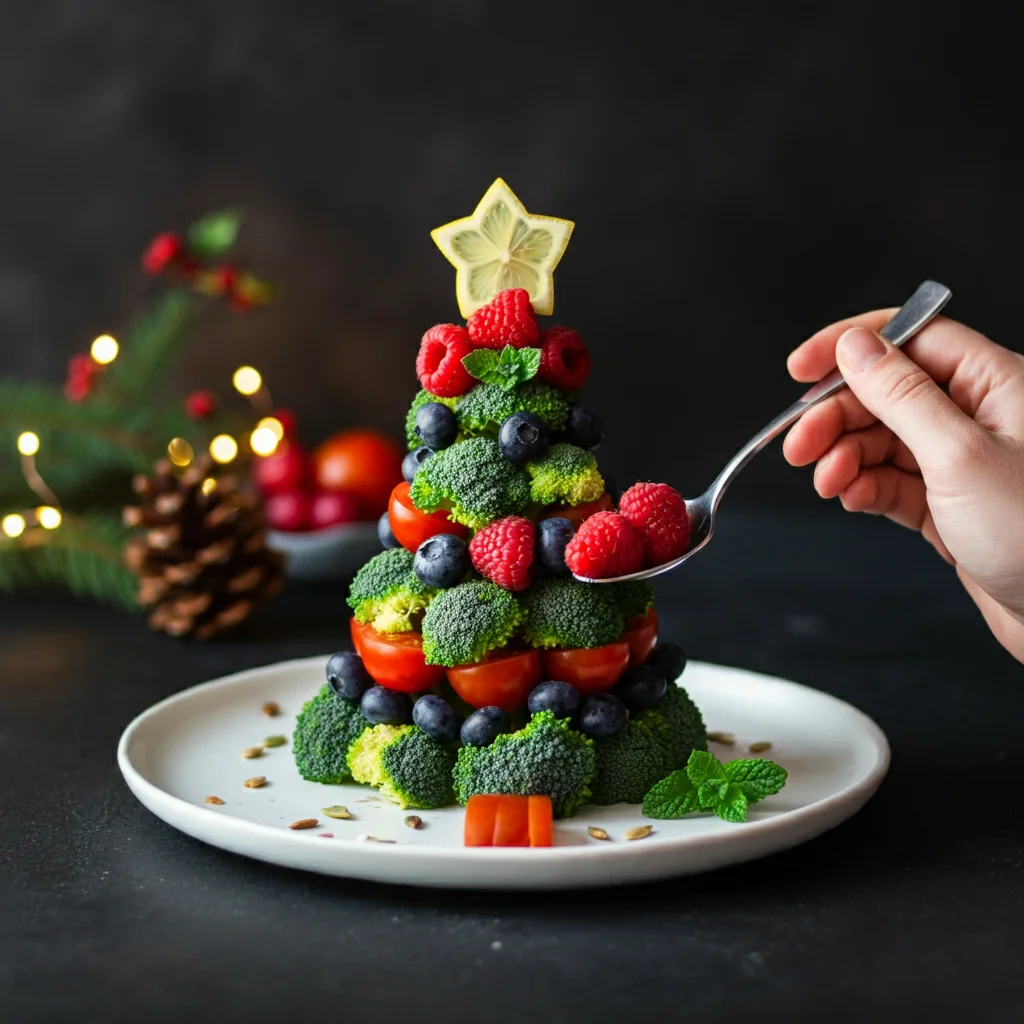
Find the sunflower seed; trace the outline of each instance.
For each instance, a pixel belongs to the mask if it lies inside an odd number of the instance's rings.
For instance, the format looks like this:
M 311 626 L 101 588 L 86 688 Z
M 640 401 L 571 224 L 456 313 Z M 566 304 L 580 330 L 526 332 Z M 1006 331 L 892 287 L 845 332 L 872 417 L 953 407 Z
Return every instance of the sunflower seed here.
M 593 826 L 589 826 L 587 831 L 592 838 L 599 840 L 608 840 L 609 838 L 608 834 L 604 829 Z
M 748 750 L 753 753 L 758 753 L 770 750 L 773 744 L 769 741 L 760 741 L 750 744 Z
M 246 788 L 260 788 L 264 786 L 266 782 L 266 776 L 255 776 L 244 781 L 243 786 Z
M 269 717 L 274 717 L 280 714 L 280 707 L 276 701 L 267 701 L 262 707 L 262 714 Z
M 333 805 L 329 807 L 322 808 L 322 813 L 331 818 L 347 820 L 353 818 L 347 808 L 342 805 Z
M 422 818 L 416 815 L 409 815 L 404 820 L 404 824 L 411 829 L 420 829 L 423 824 Z
M 707 740 L 726 746 L 731 746 L 735 745 L 735 738 L 732 733 L 721 731 L 713 731 L 707 733 Z
M 644 825 L 629 829 L 624 834 L 625 840 L 636 840 L 644 838 L 650 835 L 653 830 L 653 826 L 649 825 Z
M 391 839 L 384 839 L 370 835 L 362 834 L 356 837 L 358 841 L 381 843 L 395 843 L 395 840 Z
M 308 818 L 306 819 L 301 819 L 290 824 L 288 828 L 292 830 L 298 830 L 307 829 L 315 827 L 319 824 L 318 819 L 314 818 Z
M 263 752 L 263 746 L 255 746 L 247 748 L 242 751 L 242 757 L 246 759 L 253 759 L 262 756 Z
M 222 805 L 226 802 L 219 797 L 214 795 L 210 795 L 205 798 L 205 803 L 212 805 Z
M 263 747 L 268 748 L 278 747 L 287 744 L 287 737 L 280 735 L 274 735 L 265 738 L 262 743 Z

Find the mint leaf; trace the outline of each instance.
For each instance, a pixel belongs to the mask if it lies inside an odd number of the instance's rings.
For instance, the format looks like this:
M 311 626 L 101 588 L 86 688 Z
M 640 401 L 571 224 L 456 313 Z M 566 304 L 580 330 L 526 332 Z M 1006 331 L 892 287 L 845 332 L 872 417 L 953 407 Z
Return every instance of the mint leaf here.
M 233 246 L 241 223 L 242 217 L 240 211 L 229 209 L 210 214 L 191 225 L 188 230 L 188 239 L 191 248 L 196 255 L 205 259 L 211 259 L 222 255 Z
M 468 372 L 475 378 L 488 383 L 487 378 L 495 368 L 499 359 L 498 353 L 489 349 L 478 349 L 463 357 L 462 362 Z
M 686 769 L 686 774 L 693 785 L 698 788 L 710 779 L 726 779 L 725 767 L 709 752 L 697 750 L 693 750 L 687 762 Z
M 527 348 L 518 349 L 523 375 L 523 382 L 536 376 L 539 371 L 541 359 L 541 350 L 538 348 Z
M 714 809 L 716 815 L 723 820 L 732 823 L 741 823 L 747 821 L 747 814 L 748 800 L 737 783 L 729 783 L 723 795 L 723 798 Z
M 697 795 L 702 808 L 709 809 L 715 808 L 724 799 L 731 784 L 724 777 L 707 781 L 700 786 Z
M 701 809 L 697 797 L 697 793 L 684 770 L 678 770 L 654 785 L 644 798 L 641 810 L 646 817 L 664 820 L 680 818 Z
M 474 377 L 484 383 L 497 385 L 509 391 L 535 376 L 540 367 L 540 350 L 535 348 L 516 349 L 508 344 L 499 354 L 489 349 L 479 349 L 463 357 L 462 361 L 468 372 Z
M 742 759 L 729 762 L 724 766 L 726 777 L 739 786 L 748 803 L 755 803 L 778 792 L 785 784 L 788 774 L 784 768 L 771 761 L 760 759 Z

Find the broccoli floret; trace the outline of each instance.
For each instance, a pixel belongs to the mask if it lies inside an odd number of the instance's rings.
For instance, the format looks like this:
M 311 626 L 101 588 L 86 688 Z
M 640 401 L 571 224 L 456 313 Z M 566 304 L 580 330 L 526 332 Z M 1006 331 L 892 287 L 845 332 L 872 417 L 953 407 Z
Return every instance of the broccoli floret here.
M 413 571 L 413 554 L 403 548 L 395 548 L 378 553 L 357 572 L 350 587 L 348 602 L 357 621 L 364 624 L 368 623 L 379 632 L 396 633 L 412 631 L 416 620 L 426 609 L 436 591 L 426 587 Z
M 424 405 L 431 402 L 437 402 L 446 406 L 454 411 L 458 399 L 437 396 L 421 389 L 414 398 L 406 417 L 405 428 L 409 448 L 414 449 L 423 443 L 415 431 L 415 423 L 418 410 Z
M 550 446 L 541 458 L 527 463 L 526 468 L 531 480 L 531 499 L 543 506 L 559 502 L 575 505 L 596 500 L 605 492 L 604 480 L 597 469 L 596 459 L 592 453 L 569 443 L 557 443 Z
M 429 809 L 444 806 L 453 801 L 452 778 L 455 755 L 443 745 L 432 739 L 414 725 L 379 725 L 366 729 L 351 745 L 348 752 L 348 765 L 354 781 L 377 786 L 383 796 L 402 807 Z
M 471 581 L 443 591 L 431 602 L 422 624 L 424 654 L 428 664 L 452 666 L 479 661 L 491 650 L 504 646 L 526 618 L 526 613 L 511 593 L 489 581 Z
M 641 803 L 645 795 L 654 785 L 672 772 L 676 766 L 669 748 L 658 735 L 640 721 L 630 720 L 622 731 L 615 736 L 594 741 L 597 764 L 597 774 L 592 786 L 591 802 L 595 804 Z
M 524 641 L 535 647 L 595 648 L 613 642 L 624 632 L 624 619 L 622 613 L 611 596 L 606 585 L 581 583 L 570 576 L 558 576 L 539 579 L 519 597 L 527 613 L 523 634 Z
M 330 784 L 345 782 L 352 776 L 347 763 L 347 755 L 350 743 L 371 725 L 360 713 L 359 705 L 337 695 L 326 683 L 317 694 L 304 705 L 298 716 L 293 737 L 292 752 L 300 774 L 305 780 Z
M 564 430 L 568 419 L 569 401 L 561 391 L 533 378 L 510 391 L 497 384 L 479 384 L 458 399 L 455 410 L 460 429 L 467 434 L 495 436 L 503 420 L 519 410 L 534 413 L 553 431 Z
M 707 750 L 707 733 L 700 711 L 683 688 L 670 681 L 665 696 L 655 708 L 639 713 L 634 720 L 644 725 L 669 744 L 673 761 L 673 769 L 684 767 L 693 750 Z
M 422 511 L 432 512 L 440 508 L 448 508 L 450 518 L 476 530 L 501 517 L 522 512 L 530 500 L 529 478 L 521 468 L 504 458 L 496 441 L 483 438 L 472 438 L 456 444 L 435 454 L 417 472 L 410 490 L 410 496 L 415 506 Z
M 641 580 L 612 584 L 602 584 L 611 594 L 612 599 L 620 610 L 626 620 L 645 615 L 654 605 L 655 596 L 653 587 L 645 581 Z
M 569 720 L 558 720 L 550 710 L 535 714 L 528 724 L 518 732 L 500 735 L 489 747 L 461 747 L 453 774 L 456 797 L 464 805 L 474 794 L 551 795 L 555 818 L 569 817 L 590 798 L 590 785 L 596 773 L 595 742 L 569 727 Z

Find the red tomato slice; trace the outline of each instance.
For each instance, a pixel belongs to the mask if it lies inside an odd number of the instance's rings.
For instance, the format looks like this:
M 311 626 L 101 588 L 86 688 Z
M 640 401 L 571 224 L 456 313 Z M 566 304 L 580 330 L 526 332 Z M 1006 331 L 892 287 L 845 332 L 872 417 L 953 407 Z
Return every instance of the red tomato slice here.
M 524 796 L 502 795 L 496 811 L 492 846 L 525 847 L 530 845 L 529 814 L 529 798 Z
M 645 662 L 656 645 L 658 637 L 658 617 L 655 609 L 651 608 L 645 615 L 632 618 L 627 623 L 627 628 L 622 638 L 629 644 L 630 652 L 629 666 L 634 666 Z
M 352 617 L 350 627 L 354 646 L 370 676 L 380 685 L 393 690 L 409 693 L 416 693 L 431 689 L 440 684 L 444 677 L 444 666 L 426 665 L 422 647 L 422 634 L 413 632 L 390 634 L 379 633 L 369 625 L 358 624 Z
M 496 815 L 502 797 L 495 795 L 478 795 L 470 796 L 467 803 L 464 826 L 464 845 L 480 847 L 493 845 Z
M 403 547 L 414 552 L 424 540 L 441 533 L 449 533 L 467 539 L 469 532 L 466 527 L 450 520 L 447 511 L 441 510 L 431 513 L 422 512 L 414 506 L 409 495 L 410 485 L 403 481 L 392 490 L 388 508 L 389 521 L 395 537 Z
M 447 669 L 448 681 L 459 697 L 474 708 L 497 706 L 508 712 L 523 707 L 531 690 L 542 679 L 542 663 L 541 654 L 538 650 L 515 651 L 500 649 L 477 663 L 462 665 Z
M 594 501 L 575 506 L 555 507 L 546 511 L 540 518 L 544 519 L 558 517 L 566 518 L 572 523 L 574 530 L 579 528 L 582 522 L 598 511 L 615 511 L 615 504 L 607 492 Z
M 528 797 L 529 843 L 530 847 L 549 847 L 553 845 L 553 810 L 550 796 L 544 795 L 533 795 Z
M 629 664 L 630 646 L 627 641 L 621 640 L 604 646 L 590 649 L 552 649 L 543 651 L 544 678 L 568 682 L 584 693 L 607 691 L 613 687 Z

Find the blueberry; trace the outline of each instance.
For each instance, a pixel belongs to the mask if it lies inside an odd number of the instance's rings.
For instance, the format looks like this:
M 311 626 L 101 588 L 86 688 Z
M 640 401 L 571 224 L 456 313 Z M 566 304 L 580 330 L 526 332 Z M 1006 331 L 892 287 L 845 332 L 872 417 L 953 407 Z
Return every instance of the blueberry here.
M 502 454 L 513 463 L 519 463 L 538 458 L 547 447 L 549 439 L 548 428 L 539 417 L 529 412 L 521 411 L 513 414 L 503 421 L 499 430 L 498 441 Z
M 593 410 L 586 406 L 578 404 L 570 406 L 568 420 L 565 432 L 568 442 L 590 451 L 596 450 L 604 440 L 605 430 L 601 419 Z
M 379 541 L 385 549 L 393 549 L 401 546 L 394 534 L 390 524 L 389 514 L 386 510 L 380 517 L 377 524 L 377 533 Z
M 449 447 L 455 442 L 458 432 L 457 420 L 451 409 L 439 402 L 429 402 L 420 407 L 415 416 L 415 434 L 423 441 L 424 445 L 434 452 Z
M 416 474 L 425 462 L 435 454 L 434 450 L 425 445 L 421 445 L 407 454 L 404 458 L 402 464 L 402 473 L 403 477 L 407 483 L 411 484 Z
M 497 707 L 489 706 L 475 711 L 466 718 L 461 727 L 460 736 L 462 743 L 467 746 L 485 747 L 493 743 L 499 734 L 508 731 L 510 727 L 510 719 L 506 712 Z
M 327 681 L 336 694 L 351 701 L 359 701 L 365 691 L 374 685 L 374 681 L 365 668 L 360 656 L 353 652 L 344 651 L 332 655 L 327 663 L 326 670 Z
M 568 718 L 573 716 L 580 707 L 581 695 L 571 684 L 561 681 L 547 681 L 539 684 L 530 692 L 527 703 L 527 708 L 531 715 L 544 711 L 551 711 L 559 718 Z
M 687 658 L 682 648 L 678 645 L 667 641 L 655 647 L 645 664 L 663 674 L 668 683 L 674 683 L 683 672 L 687 663 Z
M 412 715 L 413 723 L 432 739 L 442 743 L 450 742 L 459 739 L 461 719 L 448 701 L 434 694 L 426 694 L 418 699 L 413 706 Z
M 568 571 L 565 561 L 565 548 L 573 536 L 574 530 L 571 521 L 562 517 L 551 517 L 540 521 L 536 526 L 535 556 L 540 565 L 549 570 L 558 573 L 564 573 Z
M 405 694 L 375 684 L 362 695 L 360 706 L 363 716 L 374 725 L 385 724 L 408 724 L 411 710 L 409 697 Z
M 614 688 L 614 693 L 630 711 L 635 712 L 654 707 L 663 699 L 667 688 L 666 678 L 659 670 L 645 664 L 628 669 L 620 679 Z
M 470 558 L 468 548 L 464 540 L 452 534 L 437 534 L 422 542 L 416 551 L 413 564 L 413 571 L 424 585 L 435 588 L 455 587 L 462 579 L 470 567 Z
M 616 735 L 626 726 L 628 715 L 626 708 L 617 697 L 609 693 L 596 693 L 583 697 L 577 720 L 577 729 L 589 737 L 595 739 L 604 738 Z

